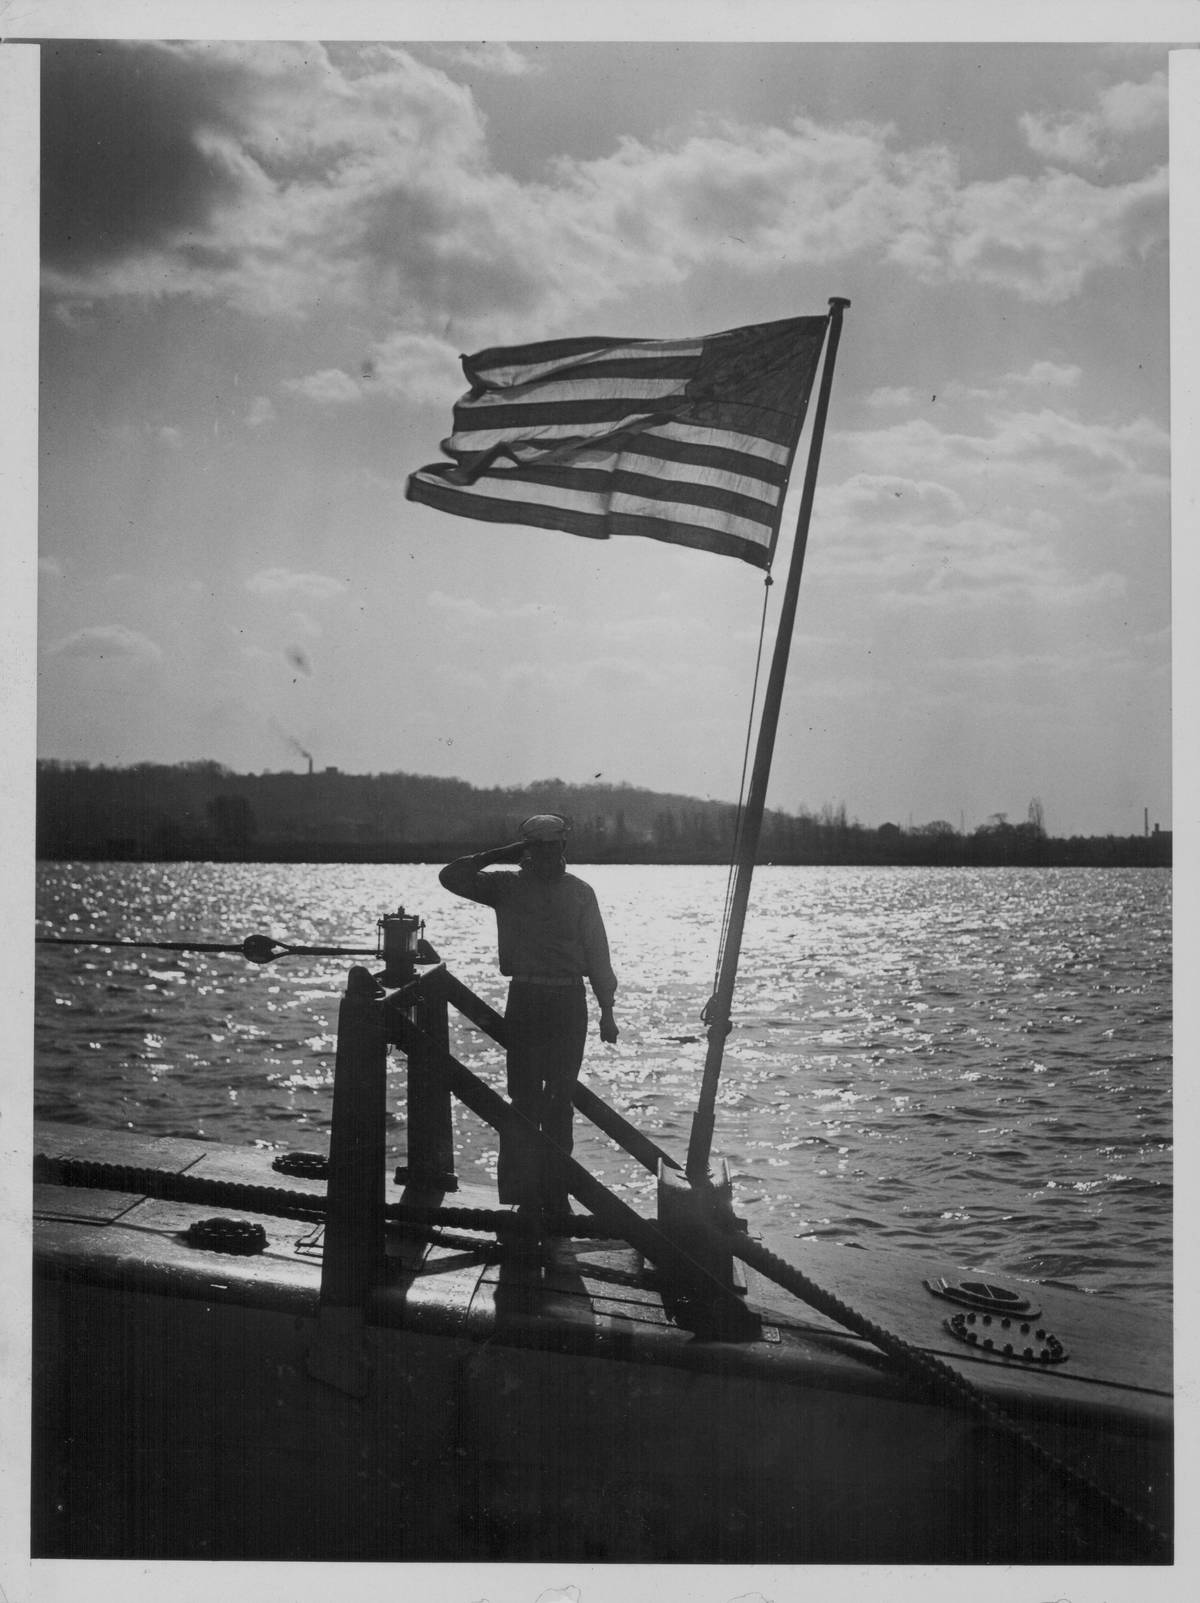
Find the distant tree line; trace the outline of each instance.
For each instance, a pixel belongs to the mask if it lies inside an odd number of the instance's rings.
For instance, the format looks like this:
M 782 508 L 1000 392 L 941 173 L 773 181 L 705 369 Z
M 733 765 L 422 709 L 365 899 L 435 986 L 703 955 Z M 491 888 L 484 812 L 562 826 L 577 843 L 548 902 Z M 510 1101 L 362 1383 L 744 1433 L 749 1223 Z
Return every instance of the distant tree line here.
M 726 803 L 620 785 L 571 785 L 552 778 L 522 788 L 476 788 L 463 781 L 403 773 L 359 775 L 325 771 L 237 774 L 214 762 L 116 767 L 44 761 L 37 764 L 37 856 L 48 859 L 434 862 L 515 838 L 521 819 L 536 811 L 559 811 L 572 818 L 571 855 L 576 862 L 724 863 L 730 860 L 737 826 L 737 809 Z M 941 820 L 908 829 L 889 822 L 873 828 L 847 819 L 845 805 L 826 805 L 817 813 L 767 812 L 758 860 L 777 864 L 1113 866 L 1169 866 L 1172 836 L 1156 828 L 1153 835 L 1053 838 L 1046 833 L 1039 804 L 1031 804 L 1029 819 L 1013 826 L 1001 813 L 968 834 Z

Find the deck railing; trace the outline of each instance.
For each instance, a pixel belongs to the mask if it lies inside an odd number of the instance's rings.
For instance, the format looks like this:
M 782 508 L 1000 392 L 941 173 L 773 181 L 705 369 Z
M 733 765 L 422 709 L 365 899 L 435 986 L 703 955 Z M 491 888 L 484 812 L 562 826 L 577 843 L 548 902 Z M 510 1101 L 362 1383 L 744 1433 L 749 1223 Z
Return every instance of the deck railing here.
M 498 1044 L 505 1045 L 505 1020 L 438 961 L 420 973 L 374 976 L 364 968 L 351 969 L 339 1014 L 321 1302 L 327 1307 L 359 1307 L 383 1275 L 385 1255 L 386 1055 L 391 1044 L 408 1056 L 408 1156 L 396 1178 L 405 1181 L 406 1193 L 442 1194 L 455 1188 L 451 1102 L 454 1097 L 501 1134 L 520 1123 L 530 1145 L 541 1147 L 558 1167 L 567 1189 L 611 1235 L 629 1241 L 659 1272 L 670 1295 L 704 1310 L 704 1322 L 742 1333 L 754 1322 L 733 1286 L 687 1244 L 637 1213 L 548 1138 L 517 1109 L 449 1051 L 449 1009 L 451 1005 Z M 683 1184 L 681 1164 L 586 1086 L 576 1086 L 575 1107 L 649 1171 Z

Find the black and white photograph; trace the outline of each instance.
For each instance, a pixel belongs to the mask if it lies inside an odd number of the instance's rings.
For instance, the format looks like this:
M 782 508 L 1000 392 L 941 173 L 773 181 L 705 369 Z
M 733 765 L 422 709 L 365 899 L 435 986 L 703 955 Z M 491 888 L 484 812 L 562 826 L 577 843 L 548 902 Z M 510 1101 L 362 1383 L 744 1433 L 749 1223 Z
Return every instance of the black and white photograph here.
M 10 1603 L 96 1583 L 288 1598 L 325 1590 L 522 1603 L 825 1596 L 941 1595 L 1096 1600 L 1182 1585 L 1175 1215 L 1175 825 L 1188 817 L 1173 745 L 1173 631 L 1197 530 L 1180 340 L 1196 323 L 1180 162 L 1200 88 L 1196 8 L 1146 5 L 622 7 L 30 7 L 1 45 L 6 241 L 21 203 L 34 222 L 4 334 L 33 364 L 5 404 L 31 528 L 13 544 L 9 682 L 11 817 L 14 1058 L 4 1117 L 22 1316 L 7 1347 L 20 1462 Z

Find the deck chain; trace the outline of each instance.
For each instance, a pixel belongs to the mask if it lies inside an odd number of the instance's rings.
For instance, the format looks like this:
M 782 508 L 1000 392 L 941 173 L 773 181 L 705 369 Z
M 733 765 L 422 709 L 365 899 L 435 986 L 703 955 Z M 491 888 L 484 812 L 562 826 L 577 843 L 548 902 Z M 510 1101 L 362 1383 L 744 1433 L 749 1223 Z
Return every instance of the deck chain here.
M 325 1216 L 325 1199 L 323 1195 L 135 1166 L 37 1154 L 34 1159 L 34 1182 L 135 1193 L 161 1200 L 198 1203 L 304 1220 L 319 1220 Z
M 135 1193 L 161 1200 L 202 1204 L 316 1222 L 325 1219 L 328 1201 L 325 1192 L 309 1192 L 93 1160 L 37 1154 L 34 1159 L 34 1180 L 40 1183 Z M 452 1206 L 430 1206 L 401 1202 L 386 1204 L 383 1212 L 387 1221 L 417 1228 L 451 1228 L 513 1234 L 530 1233 L 531 1226 L 511 1210 Z M 588 1219 L 577 1219 L 555 1234 L 608 1239 L 612 1231 Z

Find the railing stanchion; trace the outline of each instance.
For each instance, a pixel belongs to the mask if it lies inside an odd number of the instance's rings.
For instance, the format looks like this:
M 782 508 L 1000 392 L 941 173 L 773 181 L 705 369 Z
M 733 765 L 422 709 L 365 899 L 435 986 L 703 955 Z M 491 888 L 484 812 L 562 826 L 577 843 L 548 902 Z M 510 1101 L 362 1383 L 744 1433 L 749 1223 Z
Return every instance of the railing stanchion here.
M 382 1278 L 385 1259 L 385 1200 L 386 1042 L 383 992 L 367 968 L 352 967 L 340 1006 L 322 1254 L 320 1306 L 307 1359 L 309 1374 L 355 1397 L 366 1395 L 370 1382 L 370 1359 L 364 1312 L 369 1294 Z
M 357 966 L 349 971 L 347 989 L 340 1004 L 327 1189 L 327 1210 L 323 1246 L 321 1300 L 326 1306 L 359 1307 L 378 1280 L 384 1259 L 385 1213 L 386 1042 L 382 993 L 368 970 Z
M 439 1054 L 449 1053 L 449 1011 L 445 986 L 432 984 L 420 987 L 407 1016 L 426 1039 L 408 1050 L 407 1109 L 408 1138 L 407 1163 L 396 1170 L 396 1181 L 416 1188 L 455 1191 L 458 1187 L 454 1164 L 452 1093 L 439 1067 Z

